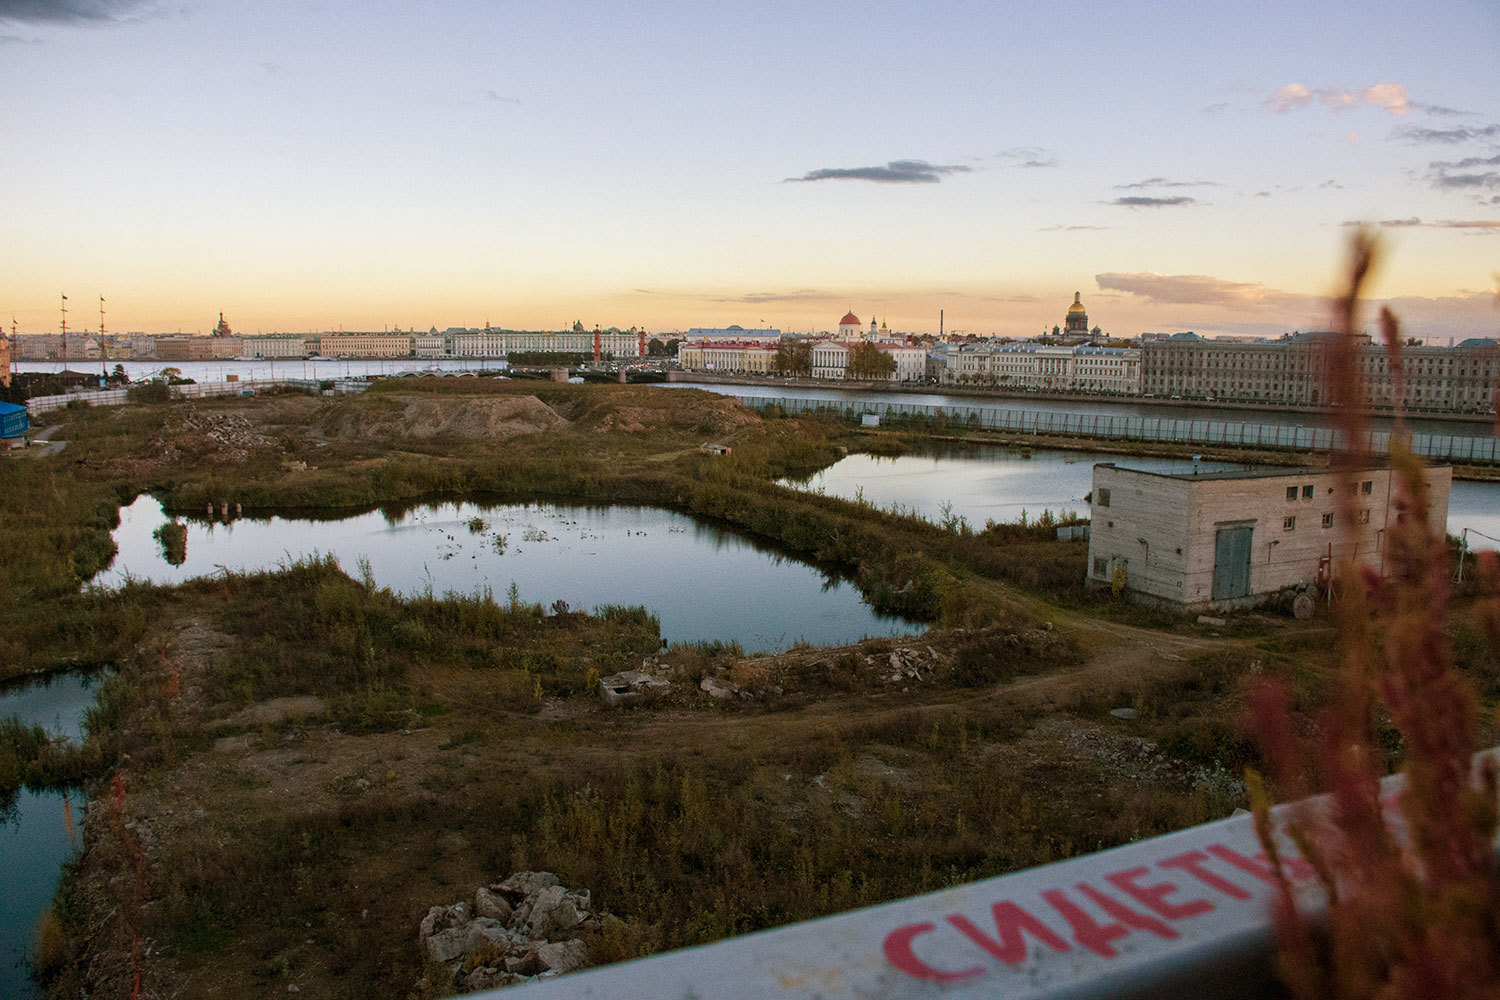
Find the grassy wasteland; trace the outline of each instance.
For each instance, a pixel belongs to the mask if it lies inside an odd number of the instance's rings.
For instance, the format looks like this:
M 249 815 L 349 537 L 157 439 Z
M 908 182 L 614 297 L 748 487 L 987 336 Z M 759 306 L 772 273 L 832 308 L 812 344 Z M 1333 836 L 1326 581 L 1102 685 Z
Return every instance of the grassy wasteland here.
M 0 729 L 0 788 L 86 783 L 92 796 L 83 843 L 49 914 L 40 971 L 56 996 L 128 997 L 138 981 L 154 993 L 251 995 L 298 985 L 328 996 L 441 995 L 449 981 L 424 962 L 415 931 L 424 912 L 520 869 L 552 870 L 610 914 L 586 939 L 592 961 L 608 962 L 843 910 L 1063 858 L 1218 817 L 1245 803 L 1242 768 L 1261 763 L 1238 723 L 1249 684 L 1274 676 L 1303 726 L 1323 701 L 1336 656 L 1330 625 L 1250 614 L 1214 629 L 1083 591 L 1085 548 L 1040 526 L 943 524 L 778 486 L 778 479 L 824 467 L 846 451 L 920 447 L 924 428 L 875 435 L 817 417 L 763 419 L 731 400 L 696 391 L 427 378 L 386 382 L 350 399 L 296 395 L 61 411 L 61 454 L 0 462 L 0 492 L 11 506 L 0 526 L 0 674 L 109 668 L 82 746 L 59 745 L 26 726 Z M 340 513 L 442 500 L 655 505 L 723 524 L 852 580 L 875 608 L 929 623 L 925 636 L 757 657 L 715 642 L 662 646 L 655 617 L 641 605 L 558 612 L 493 594 L 398 596 L 355 568 L 313 559 L 261 574 L 221 575 L 172 588 L 133 583 L 108 593 L 81 587 L 110 557 L 118 507 L 143 491 L 182 515 L 235 504 L 246 513 Z M 598 677 L 638 666 L 656 656 L 673 689 L 651 705 L 609 708 L 597 696 Z M 1450 622 L 1456 659 L 1495 704 L 1497 654 L 1460 607 Z M 932 668 L 919 679 L 890 682 L 885 662 L 902 650 L 920 650 Z M 730 681 L 741 695 L 720 701 L 698 690 L 707 675 Z M 1400 755 L 1400 734 L 1386 724 L 1387 754 Z M 705 454 L 707 441 L 730 443 L 730 455 Z

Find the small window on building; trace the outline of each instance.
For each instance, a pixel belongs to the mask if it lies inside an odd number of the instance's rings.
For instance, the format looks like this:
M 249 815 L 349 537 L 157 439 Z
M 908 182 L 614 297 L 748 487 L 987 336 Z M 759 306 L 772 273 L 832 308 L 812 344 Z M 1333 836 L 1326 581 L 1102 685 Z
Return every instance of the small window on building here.
M 1283 527 L 1284 531 L 1291 531 L 1295 530 L 1296 519 L 1293 515 L 1289 517 L 1285 517 L 1283 521 Z
M 1094 575 L 1103 577 L 1107 575 L 1108 562 L 1106 558 L 1096 556 L 1093 561 Z
M 1103 507 L 1110 507 L 1110 489 L 1106 488 L 1099 488 L 1098 493 L 1097 505 Z
M 1360 492 L 1365 495 L 1368 495 L 1372 494 L 1373 486 L 1373 481 L 1363 481 L 1360 485 Z
M 1358 521 L 1362 524 L 1368 524 L 1370 520 L 1370 509 L 1362 509 L 1359 513 Z
M 1312 499 L 1314 492 L 1314 486 L 1311 484 L 1302 485 L 1302 499 Z
M 1295 485 L 1286 488 L 1286 500 L 1296 500 L 1299 491 Z
M 1329 528 L 1333 525 L 1333 513 L 1327 513 L 1322 516 L 1322 527 Z

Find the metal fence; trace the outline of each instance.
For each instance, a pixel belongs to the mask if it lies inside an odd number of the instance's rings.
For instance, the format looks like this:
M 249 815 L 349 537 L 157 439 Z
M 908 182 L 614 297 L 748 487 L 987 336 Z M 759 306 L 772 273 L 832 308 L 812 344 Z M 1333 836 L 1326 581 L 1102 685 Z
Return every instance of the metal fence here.
M 954 404 L 943 405 L 795 397 L 740 397 L 743 404 L 762 410 L 774 407 L 788 413 L 832 412 L 853 421 L 872 413 L 886 420 L 912 419 L 941 420 L 950 425 L 1044 435 L 1076 436 L 1138 441 L 1228 445 L 1306 451 L 1347 451 L 1346 434 L 1335 428 L 1196 419 L 1059 412 Z M 1430 458 L 1473 463 L 1500 463 L 1500 443 L 1492 436 L 1407 434 L 1410 451 Z M 1369 431 L 1357 438 L 1355 450 L 1375 454 L 1388 454 L 1392 435 L 1387 431 Z
M 172 398 L 181 400 L 211 397 L 248 395 L 257 392 L 277 388 L 297 388 L 317 392 L 322 382 L 315 380 L 289 379 L 264 379 L 230 382 L 189 383 L 167 387 Z M 75 404 L 98 406 L 122 405 L 129 402 L 129 389 L 110 390 L 35 397 L 24 404 L 33 416 Z M 334 390 L 341 392 L 357 392 L 367 387 L 367 383 L 334 380 Z

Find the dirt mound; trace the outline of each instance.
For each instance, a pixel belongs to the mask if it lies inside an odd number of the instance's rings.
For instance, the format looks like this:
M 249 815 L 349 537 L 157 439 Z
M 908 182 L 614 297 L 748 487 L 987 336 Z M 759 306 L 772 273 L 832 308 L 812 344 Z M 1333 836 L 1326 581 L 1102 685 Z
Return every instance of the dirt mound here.
M 602 430 L 613 430 L 636 433 L 651 427 L 663 425 L 686 426 L 705 434 L 722 435 L 761 421 L 759 415 L 740 404 L 737 400 L 720 397 L 710 397 L 700 400 L 693 400 L 691 406 L 646 406 L 622 404 L 613 405 L 603 412 L 594 415 L 594 423 Z
M 385 395 L 378 398 L 356 400 L 352 406 L 340 407 L 335 414 L 331 434 L 347 438 L 399 438 L 421 440 L 440 438 L 471 438 L 502 439 L 567 427 L 570 422 L 534 396 L 469 398 Z

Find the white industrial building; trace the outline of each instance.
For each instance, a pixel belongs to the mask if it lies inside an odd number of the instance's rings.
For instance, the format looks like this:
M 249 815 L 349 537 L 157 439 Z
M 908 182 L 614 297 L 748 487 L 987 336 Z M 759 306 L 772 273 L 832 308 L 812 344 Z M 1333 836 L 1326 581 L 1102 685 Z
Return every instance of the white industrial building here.
M 1385 572 L 1389 531 L 1407 513 L 1397 504 L 1397 479 L 1390 468 L 1374 467 L 1352 472 L 1304 469 L 1162 473 L 1133 470 L 1107 463 L 1094 466 L 1088 576 L 1090 586 L 1111 587 L 1119 578 L 1129 596 L 1197 611 L 1252 606 L 1288 589 L 1323 582 L 1349 560 Z M 1451 466 L 1425 469 L 1429 499 L 1426 520 L 1441 533 L 1446 523 L 1452 479 Z

